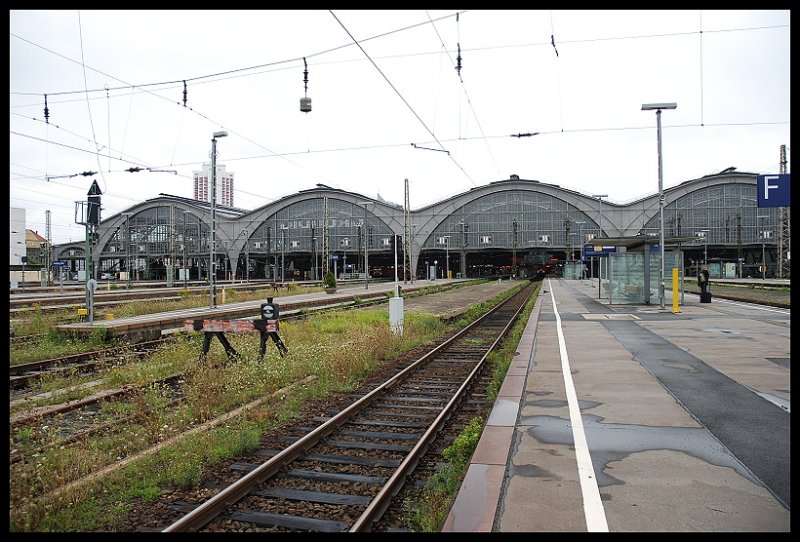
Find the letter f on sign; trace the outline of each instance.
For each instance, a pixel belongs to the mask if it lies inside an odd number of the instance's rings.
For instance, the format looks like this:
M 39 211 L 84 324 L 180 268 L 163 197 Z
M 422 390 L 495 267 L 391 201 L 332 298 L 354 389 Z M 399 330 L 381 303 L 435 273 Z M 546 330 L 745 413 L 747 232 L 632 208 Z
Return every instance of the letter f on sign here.
M 769 183 L 770 180 L 776 180 L 780 178 L 780 177 L 776 175 L 764 176 L 764 200 L 769 200 L 769 189 L 776 189 L 780 186 L 774 183 L 774 185 Z

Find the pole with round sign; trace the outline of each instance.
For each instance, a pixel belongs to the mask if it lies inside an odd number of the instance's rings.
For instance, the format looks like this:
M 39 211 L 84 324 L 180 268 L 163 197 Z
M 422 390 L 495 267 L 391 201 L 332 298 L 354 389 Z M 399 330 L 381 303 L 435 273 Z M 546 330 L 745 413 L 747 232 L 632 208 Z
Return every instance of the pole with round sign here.
M 266 342 L 267 338 L 271 338 L 275 344 L 281 356 L 283 356 L 288 353 L 288 349 L 278 335 L 279 327 L 279 305 L 273 302 L 273 297 L 268 297 L 266 303 L 260 305 L 262 319 L 264 322 L 264 327 L 261 333 L 260 350 L 259 359 L 263 358 L 266 348 Z

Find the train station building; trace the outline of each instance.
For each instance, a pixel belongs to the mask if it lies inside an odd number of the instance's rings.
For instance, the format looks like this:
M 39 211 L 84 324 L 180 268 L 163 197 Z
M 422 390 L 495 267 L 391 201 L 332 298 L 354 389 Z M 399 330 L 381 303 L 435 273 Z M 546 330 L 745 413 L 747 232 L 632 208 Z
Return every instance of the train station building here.
M 642 247 L 651 247 L 660 234 L 659 193 L 622 204 L 607 201 L 606 196 L 584 194 L 555 185 L 514 176 L 474 188 L 415 211 L 389 202 L 319 184 L 253 210 L 215 205 L 217 280 L 318 280 L 328 268 L 339 277 L 362 278 L 366 265 L 372 278 L 394 278 L 396 260 L 399 279 L 514 275 L 527 276 L 542 270 L 563 274 L 571 261 L 596 274 L 597 259 L 589 256 L 612 244 L 632 250 L 638 238 Z M 788 247 L 779 246 L 781 219 L 780 208 L 757 208 L 757 174 L 729 169 L 664 189 L 664 248 L 681 253 L 686 276 L 703 263 L 720 276 L 759 277 L 766 262 L 766 276 L 778 276 L 778 261 L 788 261 Z M 121 279 L 173 281 L 207 279 L 211 248 L 212 209 L 210 203 L 163 193 L 99 221 L 91 248 L 85 241 L 54 245 L 52 259 L 66 262 L 70 278 L 86 268 L 86 253 L 89 248 L 96 278 L 104 272 Z

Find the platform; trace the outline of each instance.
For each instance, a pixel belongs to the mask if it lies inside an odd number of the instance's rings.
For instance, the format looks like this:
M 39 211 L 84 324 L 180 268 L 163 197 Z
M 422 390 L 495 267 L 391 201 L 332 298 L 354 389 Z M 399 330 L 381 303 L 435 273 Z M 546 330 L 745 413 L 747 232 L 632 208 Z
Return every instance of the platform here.
M 547 279 L 544 284 L 454 503 L 440 530 L 447 532 L 647 532 L 718 531 L 785 532 L 790 531 L 790 310 L 725 300 L 700 305 L 698 295 L 687 293 L 678 313 L 648 305 L 611 305 L 597 297 L 597 281 Z

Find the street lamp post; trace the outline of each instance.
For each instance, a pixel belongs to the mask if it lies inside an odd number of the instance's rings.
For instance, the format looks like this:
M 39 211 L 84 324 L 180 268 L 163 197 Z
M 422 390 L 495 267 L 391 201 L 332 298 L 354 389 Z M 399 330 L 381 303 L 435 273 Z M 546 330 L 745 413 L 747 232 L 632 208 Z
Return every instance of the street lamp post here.
M 598 200 L 598 225 L 599 229 L 598 233 L 598 237 L 602 237 L 602 211 L 601 204 L 602 198 L 606 198 L 609 196 L 606 194 L 595 194 L 591 197 Z
M 449 279 L 449 245 L 450 237 L 449 235 L 447 236 L 443 236 L 446 241 L 446 279 Z
M 122 213 L 125 218 L 125 248 L 126 258 L 125 256 L 126 264 L 126 287 L 129 291 L 131 287 L 131 275 L 130 234 L 130 221 L 131 213 Z
M 585 223 L 585 221 L 576 221 L 575 224 L 579 225 L 579 232 L 580 254 L 580 278 L 582 279 L 584 278 L 583 247 L 584 243 L 583 232 L 583 226 Z
M 287 228 L 284 224 L 281 228 L 281 282 L 285 282 L 285 254 L 286 232 Z
M 368 219 L 367 212 L 367 205 L 373 202 L 362 201 L 357 204 L 364 204 L 363 242 L 364 242 L 364 256 L 365 264 L 364 262 L 365 280 L 365 289 L 368 289 L 369 270 L 368 261 L 368 243 L 369 237 L 368 233 L 369 229 L 367 223 Z
M 767 215 L 758 215 L 757 218 L 761 219 L 761 229 L 762 249 L 762 280 L 766 280 L 766 269 L 765 248 L 765 244 L 766 232 L 764 222 L 765 218 L 766 219 L 770 217 Z
M 237 235 L 237 239 L 244 235 L 245 241 L 245 253 L 246 259 L 245 264 L 246 278 L 246 282 L 249 283 L 249 229 L 244 229 Z M 238 254 L 237 256 L 237 262 L 238 260 Z
M 216 264 L 215 259 L 216 229 L 216 149 L 217 139 L 228 136 L 226 131 L 213 132 L 212 140 L 211 163 L 211 238 L 209 269 L 210 295 L 210 308 L 216 307 Z
M 246 282 L 249 283 L 249 233 L 248 229 L 244 229 L 238 236 L 244 235 L 245 243 L 245 274 Z
M 187 237 L 187 233 L 186 217 L 187 211 L 183 211 L 183 230 L 182 234 L 183 246 L 183 259 L 182 263 L 183 285 L 185 290 L 187 287 L 187 277 L 188 273 L 187 258 L 187 254 L 188 250 L 187 245 L 188 244 Z
M 704 241 L 704 265 L 708 266 L 708 236 L 710 232 L 710 230 L 709 229 L 705 229 L 700 231 L 703 233 Z
M 46 242 L 40 243 L 40 263 L 41 269 L 45 271 L 43 276 L 40 269 L 40 277 L 42 280 L 42 286 L 49 286 L 49 271 L 50 267 L 49 262 L 49 252 Z
M 663 214 L 665 198 L 663 191 L 662 145 L 661 130 L 661 115 L 662 109 L 676 109 L 677 103 L 651 103 L 642 105 L 641 110 L 656 110 L 657 126 L 658 172 L 659 202 L 659 217 L 660 229 L 659 238 L 660 260 L 659 295 L 660 307 L 664 309 L 664 296 L 665 260 L 664 233 L 664 221 Z
M 598 227 L 599 229 L 598 234 L 598 238 L 602 238 L 602 214 L 601 199 L 609 196 L 606 194 L 596 194 L 591 196 L 598 199 Z M 602 287 L 602 259 L 598 256 L 598 299 L 601 295 Z
M 703 237 L 704 241 L 704 252 L 703 265 L 707 265 L 707 240 L 708 234 L 710 230 L 706 229 L 703 229 L 696 232 L 696 236 Z M 696 271 L 698 278 L 700 275 L 701 267 L 698 259 L 698 263 Z
M 466 224 L 462 219 L 458 224 L 460 228 L 460 239 L 459 248 L 460 246 L 459 255 L 459 269 L 461 274 L 461 278 L 467 278 L 466 261 L 465 249 L 466 243 L 466 239 L 465 230 Z
M 399 296 L 398 288 L 399 284 L 398 277 L 398 270 L 397 247 L 397 234 L 393 233 L 394 240 L 393 245 L 394 243 L 394 270 L 395 292 L 395 297 Z
M 516 218 L 512 218 L 512 277 L 516 278 L 518 273 L 517 266 L 517 237 L 518 223 Z
M 312 240 L 311 238 L 312 246 L 312 280 L 317 280 L 317 268 L 316 245 L 316 238 L 313 234 L 313 227 L 312 230 Z
M 364 239 L 365 261 L 365 289 L 368 289 L 369 270 L 368 259 L 368 236 L 367 213 L 367 205 L 368 204 L 364 203 Z

